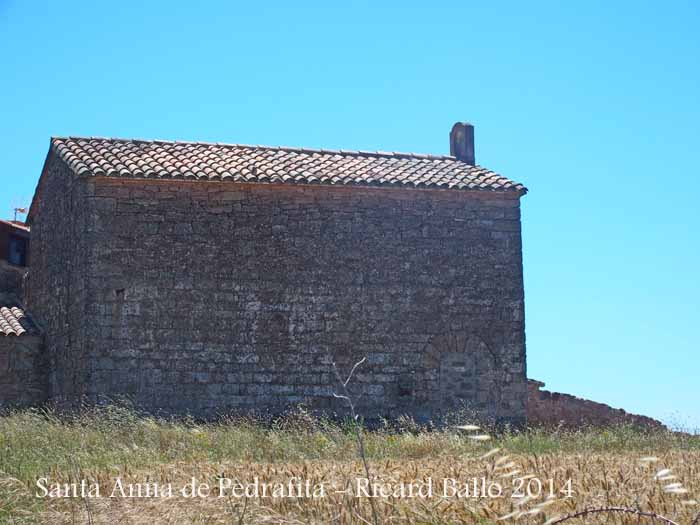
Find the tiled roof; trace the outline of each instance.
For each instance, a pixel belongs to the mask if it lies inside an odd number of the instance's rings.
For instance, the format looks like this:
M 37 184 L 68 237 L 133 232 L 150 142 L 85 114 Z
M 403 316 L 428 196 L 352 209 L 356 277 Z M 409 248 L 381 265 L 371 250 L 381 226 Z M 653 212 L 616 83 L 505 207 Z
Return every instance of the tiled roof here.
M 52 138 L 52 148 L 78 175 L 141 178 L 209 180 L 226 180 L 235 182 L 408 187 L 526 193 L 524 186 L 482 167 L 469 165 L 453 157 L 389 152 L 339 151 L 213 143 L 130 140 L 105 138 L 69 138 Z
M 13 221 L 0 219 L 0 224 L 2 224 L 28 232 L 30 231 L 30 228 L 25 223 L 18 221 Z
M 0 309 L 0 336 L 7 336 L 12 335 L 19 336 L 31 330 L 31 324 L 24 311 L 20 308 L 16 306 L 2 306 Z

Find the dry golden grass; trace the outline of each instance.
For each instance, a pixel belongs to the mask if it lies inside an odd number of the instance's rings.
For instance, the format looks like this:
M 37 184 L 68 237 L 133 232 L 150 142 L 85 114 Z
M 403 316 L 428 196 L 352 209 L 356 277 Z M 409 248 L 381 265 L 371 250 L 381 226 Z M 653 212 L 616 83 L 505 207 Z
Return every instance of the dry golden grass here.
M 0 520 L 4 523 L 93 523 L 98 524 L 223 523 L 373 523 L 369 499 L 335 492 L 365 477 L 364 468 L 355 453 L 356 428 L 294 417 L 270 427 L 243 420 L 204 425 L 184 422 L 156 421 L 117 410 L 66 421 L 47 414 L 19 413 L 0 419 Z M 435 487 L 432 498 L 380 497 L 375 502 L 380 523 L 468 524 L 487 523 L 543 524 L 554 517 L 593 507 L 618 506 L 661 514 L 680 524 L 689 525 L 700 506 L 682 502 L 700 498 L 700 440 L 669 433 L 643 434 L 626 427 L 563 433 L 533 430 L 523 433 L 507 433 L 485 441 L 468 439 L 482 431 L 422 431 L 382 430 L 366 434 L 367 457 L 372 475 L 382 482 L 393 483 L 432 479 Z M 328 486 L 323 498 L 250 498 L 219 497 L 215 489 L 208 497 L 186 498 L 176 494 L 192 477 L 217 488 L 219 478 L 286 483 L 292 477 Z M 86 478 L 101 485 L 102 498 L 35 498 L 36 480 L 42 476 L 63 484 Z M 503 484 L 503 498 L 441 498 L 442 479 L 468 480 L 481 477 Z M 149 482 L 173 486 L 174 497 L 135 498 L 107 497 L 117 477 L 125 485 Z M 529 501 L 513 497 L 513 479 L 524 476 L 554 481 L 556 497 L 547 500 L 546 493 Z M 634 515 L 604 514 L 568 520 L 567 524 L 594 523 L 627 524 L 654 523 L 651 519 Z M 570 478 L 574 497 L 566 498 L 558 491 Z M 639 458 L 654 455 L 657 461 L 642 463 Z M 664 487 L 677 488 L 679 482 L 683 491 L 664 492 Z M 501 450 L 483 458 L 486 452 L 496 447 Z

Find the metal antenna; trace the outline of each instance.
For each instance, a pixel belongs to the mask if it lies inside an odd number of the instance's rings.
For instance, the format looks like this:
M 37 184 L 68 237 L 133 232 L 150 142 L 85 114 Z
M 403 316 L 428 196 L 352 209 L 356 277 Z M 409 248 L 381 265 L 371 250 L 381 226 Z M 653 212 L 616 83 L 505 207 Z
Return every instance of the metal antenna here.
M 17 217 L 18 213 L 22 214 L 26 214 L 27 213 L 27 209 L 24 207 L 17 207 L 15 208 L 14 209 L 14 222 L 17 222 Z

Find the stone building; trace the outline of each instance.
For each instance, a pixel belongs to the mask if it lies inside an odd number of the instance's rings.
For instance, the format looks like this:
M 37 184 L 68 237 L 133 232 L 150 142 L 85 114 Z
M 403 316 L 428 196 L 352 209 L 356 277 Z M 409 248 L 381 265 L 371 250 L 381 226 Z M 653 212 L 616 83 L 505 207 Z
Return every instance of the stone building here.
M 29 228 L 19 221 L 0 221 L 0 408 L 36 405 L 46 402 L 47 390 L 46 361 L 41 333 L 25 311 L 22 302 L 24 287 L 27 271 L 26 266 L 29 261 Z
M 474 164 L 473 127 L 456 123 L 450 135 L 451 156 L 97 138 L 53 138 L 28 217 L 32 235 L 27 307 L 44 333 L 48 368 L 48 398 L 69 405 L 84 399 L 96 402 L 126 396 L 144 409 L 159 413 L 191 413 L 200 416 L 253 410 L 279 412 L 299 404 L 325 412 L 341 411 L 332 363 L 344 374 L 363 357 L 350 386 L 367 416 L 408 414 L 423 419 L 465 407 L 498 419 L 522 421 L 527 411 L 520 203 L 525 187 Z
M 0 220 L 0 260 L 7 264 L 20 267 L 26 267 L 29 263 L 29 228 L 21 222 Z
M 20 407 L 40 405 L 47 400 L 46 358 L 41 334 L 30 318 L 25 312 L 16 296 L 12 294 L 0 293 L 0 408 Z

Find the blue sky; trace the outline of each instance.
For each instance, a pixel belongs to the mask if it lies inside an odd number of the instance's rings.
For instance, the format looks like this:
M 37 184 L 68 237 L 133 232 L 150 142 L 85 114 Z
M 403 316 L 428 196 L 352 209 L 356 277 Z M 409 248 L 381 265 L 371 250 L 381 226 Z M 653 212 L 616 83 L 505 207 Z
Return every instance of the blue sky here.
M 455 120 L 469 120 L 476 126 L 476 162 L 526 184 L 531 191 L 522 201 L 529 376 L 547 382 L 547 388 L 586 397 L 687 427 L 700 428 L 700 224 L 698 151 L 700 143 L 700 5 L 696 2 L 555 2 L 547 3 L 395 2 L 294 3 L 254 2 L 27 2 L 0 0 L 0 216 L 8 218 L 14 205 L 30 202 L 52 134 L 200 140 L 314 147 L 448 153 L 448 131 Z

